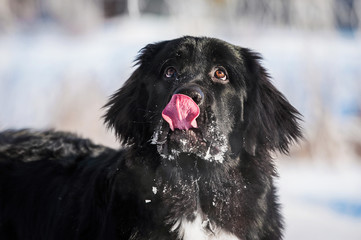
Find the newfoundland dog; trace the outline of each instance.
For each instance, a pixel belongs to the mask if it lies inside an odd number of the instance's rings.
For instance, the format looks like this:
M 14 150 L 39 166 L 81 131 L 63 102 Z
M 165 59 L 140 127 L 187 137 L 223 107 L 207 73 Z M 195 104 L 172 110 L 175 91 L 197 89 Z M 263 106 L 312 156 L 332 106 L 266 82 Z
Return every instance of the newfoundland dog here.
M 124 148 L 118 151 L 98 145 L 69 133 L 52 131 L 10 130 L 0 133 L 0 240 L 86 240 L 90 239 L 109 240 L 173 240 L 270 240 L 282 238 L 282 218 L 279 211 L 274 181 L 277 174 L 270 154 L 275 151 L 287 153 L 290 144 L 301 137 L 298 112 L 272 84 L 266 71 L 260 64 L 261 56 L 246 48 L 239 47 L 217 39 L 192 37 L 187 37 L 151 44 L 142 49 L 136 61 L 137 68 L 124 85 L 110 99 L 106 105 L 105 124 L 113 130 Z

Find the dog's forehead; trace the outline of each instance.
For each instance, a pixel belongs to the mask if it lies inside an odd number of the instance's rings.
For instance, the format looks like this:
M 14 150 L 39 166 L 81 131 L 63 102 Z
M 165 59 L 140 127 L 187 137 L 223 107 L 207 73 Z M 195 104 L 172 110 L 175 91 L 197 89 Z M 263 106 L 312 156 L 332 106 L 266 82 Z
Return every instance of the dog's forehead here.
M 169 57 L 177 58 L 186 59 L 190 61 L 200 59 L 206 59 L 209 61 L 217 62 L 218 61 L 227 60 L 232 61 L 241 60 L 241 55 L 239 50 L 238 52 L 239 47 L 228 43 L 218 39 L 210 38 L 202 38 L 186 37 L 178 40 L 177 44 L 172 44 L 170 49 L 166 52 Z

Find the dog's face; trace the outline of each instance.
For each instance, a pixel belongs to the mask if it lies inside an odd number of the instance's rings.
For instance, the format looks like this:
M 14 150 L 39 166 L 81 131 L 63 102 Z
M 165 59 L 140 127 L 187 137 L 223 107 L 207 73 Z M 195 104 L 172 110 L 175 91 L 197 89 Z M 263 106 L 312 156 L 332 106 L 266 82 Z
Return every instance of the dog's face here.
M 105 119 L 108 126 L 113 128 L 120 139 L 125 143 L 140 147 L 144 147 L 152 144 L 157 146 L 158 153 L 163 157 L 171 160 L 180 156 L 195 156 L 206 161 L 215 163 L 232 162 L 243 153 L 252 155 L 265 154 L 272 150 L 287 151 L 290 142 L 300 136 L 300 131 L 297 123 L 298 113 L 274 87 L 270 82 L 265 69 L 259 65 L 260 56 L 247 49 L 232 45 L 221 40 L 210 38 L 183 37 L 178 39 L 147 45 L 141 52 L 137 60 L 139 66 L 122 88 L 113 96 L 107 105 L 108 109 Z

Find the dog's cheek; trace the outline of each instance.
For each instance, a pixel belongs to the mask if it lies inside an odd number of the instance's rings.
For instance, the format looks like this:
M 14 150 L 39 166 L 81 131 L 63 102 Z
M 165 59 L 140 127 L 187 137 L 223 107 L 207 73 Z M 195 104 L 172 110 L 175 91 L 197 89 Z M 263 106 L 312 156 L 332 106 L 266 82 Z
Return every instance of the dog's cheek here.
M 229 108 L 228 110 L 229 114 L 226 121 L 229 121 L 230 128 L 229 137 L 228 137 L 231 150 L 233 156 L 235 157 L 239 155 L 244 145 L 243 127 L 244 121 L 244 111 L 243 100 L 238 97 L 240 96 L 234 96 L 229 102 Z
M 242 133 L 240 129 L 236 129 L 230 133 L 228 138 L 231 150 L 231 156 L 232 158 L 236 158 L 241 153 L 243 145 L 242 142 Z
M 163 109 L 166 105 L 170 99 L 172 94 L 172 89 L 169 83 L 167 83 L 161 80 L 155 78 L 153 81 L 150 81 L 147 86 L 147 90 L 149 94 L 150 97 L 149 102 L 149 108 L 151 108 L 160 112 L 162 112 Z

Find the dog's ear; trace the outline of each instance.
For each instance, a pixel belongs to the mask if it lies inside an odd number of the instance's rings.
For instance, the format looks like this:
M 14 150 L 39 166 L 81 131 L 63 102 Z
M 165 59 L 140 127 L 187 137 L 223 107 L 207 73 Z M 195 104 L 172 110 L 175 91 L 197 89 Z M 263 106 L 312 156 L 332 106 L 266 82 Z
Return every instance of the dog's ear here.
M 120 89 L 116 93 L 112 95 L 108 103 L 103 107 L 108 109 L 103 117 L 108 128 L 114 129 L 116 136 L 123 144 L 132 144 L 137 143 L 138 145 L 142 145 L 149 140 L 150 136 L 149 122 L 146 120 L 147 106 L 149 96 L 147 90 L 146 84 L 150 84 L 151 79 L 152 63 L 156 55 L 163 47 L 166 42 L 159 42 L 161 43 L 150 44 L 143 48 L 140 52 L 135 62 L 135 66 L 139 66 L 138 67 Z
M 300 127 L 298 123 L 300 119 L 301 115 L 272 84 L 269 76 L 265 69 L 260 64 L 261 58 L 259 54 L 255 53 L 248 49 L 243 48 L 241 52 L 246 71 L 245 75 L 247 88 L 247 98 L 244 105 L 244 135 L 243 144 L 247 152 L 253 155 L 260 151 L 278 150 L 285 153 L 288 152 L 290 143 L 301 137 Z

